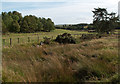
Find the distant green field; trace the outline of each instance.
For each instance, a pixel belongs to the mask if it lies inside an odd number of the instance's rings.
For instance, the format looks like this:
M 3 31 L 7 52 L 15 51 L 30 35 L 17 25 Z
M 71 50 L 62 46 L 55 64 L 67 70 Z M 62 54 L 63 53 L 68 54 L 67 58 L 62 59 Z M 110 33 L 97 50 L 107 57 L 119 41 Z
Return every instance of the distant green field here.
M 4 46 L 9 46 L 10 44 L 10 37 L 12 40 L 12 45 L 14 45 L 18 44 L 18 39 L 18 37 L 20 42 L 19 43 L 20 44 L 28 43 L 28 37 L 30 37 L 30 43 L 35 42 L 42 41 L 43 39 L 43 37 L 54 38 L 56 38 L 57 35 L 65 33 L 76 34 L 80 34 L 89 33 L 86 31 L 87 32 L 83 31 L 75 31 L 60 29 L 56 29 L 56 30 L 49 32 L 44 32 L 30 33 L 10 33 L 2 36 L 2 39 L 6 39 L 5 40 Z M 74 36 L 77 37 L 77 36 L 78 35 Z M 39 41 L 38 39 L 39 36 Z

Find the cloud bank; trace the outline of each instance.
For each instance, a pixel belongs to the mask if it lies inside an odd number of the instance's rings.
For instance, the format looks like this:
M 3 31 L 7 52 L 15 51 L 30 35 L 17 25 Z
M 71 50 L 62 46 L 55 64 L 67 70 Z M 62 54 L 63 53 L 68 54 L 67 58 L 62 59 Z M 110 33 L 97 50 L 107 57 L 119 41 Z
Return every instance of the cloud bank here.
M 85 23 L 92 23 L 93 15 L 92 10 L 95 10 L 93 9 L 99 7 L 106 8 L 111 12 L 115 12 L 118 13 L 118 1 L 120 0 L 105 0 L 107 1 L 101 0 L 34 0 L 34 2 L 33 4 L 33 0 L 24 0 L 24 3 L 23 0 L 20 1 L 20 2 L 17 0 L 17 3 L 16 0 L 3 0 L 1 1 L 6 2 L 8 3 L 3 3 L 3 11 L 11 11 L 15 10 L 20 12 L 24 15 L 23 16 L 31 14 L 31 15 L 35 15 L 39 17 L 44 17 L 48 18 L 48 17 L 52 19 L 55 23 L 56 24 L 68 24 Z

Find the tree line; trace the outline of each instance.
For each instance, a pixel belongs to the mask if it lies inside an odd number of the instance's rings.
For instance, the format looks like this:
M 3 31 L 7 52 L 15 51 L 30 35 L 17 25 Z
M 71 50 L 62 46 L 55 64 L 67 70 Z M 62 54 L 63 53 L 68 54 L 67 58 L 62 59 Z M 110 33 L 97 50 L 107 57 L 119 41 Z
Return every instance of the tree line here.
M 81 23 L 80 24 L 76 24 L 72 25 L 73 24 L 66 25 L 68 24 L 62 25 L 58 25 L 54 26 L 58 29 L 62 29 L 71 30 L 94 30 L 96 28 L 93 28 L 93 24 Z
M 11 12 L 10 10 L 10 12 L 6 13 L 8 12 L 2 12 L 2 14 L 0 16 L 2 16 L 2 32 L 5 33 L 9 32 L 20 33 L 28 33 L 37 32 L 41 31 L 50 32 L 50 31 L 55 29 L 54 24 L 50 18 L 46 19 L 45 18 L 37 17 L 33 15 L 29 15 L 22 17 L 21 13 L 20 13 L 16 11 Z
M 109 33 L 114 31 L 116 27 L 117 28 L 120 29 L 120 21 L 116 15 L 116 13 L 110 12 L 112 13 L 108 13 L 107 9 L 103 8 L 95 8 L 92 12 L 94 13 L 93 18 L 93 22 L 92 24 L 82 23 L 84 24 L 68 25 L 58 25 L 54 26 L 54 22 L 49 18 L 47 19 L 34 16 L 33 15 L 29 15 L 22 17 L 21 13 L 20 13 L 16 11 L 6 13 L 8 12 L 2 12 L 2 14 L 0 16 L 2 16 L 2 32 L 4 33 L 8 32 L 23 33 L 27 33 L 43 31 L 50 32 L 50 31 L 55 29 L 56 28 L 60 29 L 77 30 L 95 30 L 99 33 Z
M 107 33 L 108 34 L 114 32 L 115 29 L 120 29 L 120 22 L 119 18 L 120 16 L 116 16 L 116 13 L 113 12 L 109 13 L 106 8 L 94 8 L 94 10 L 92 11 L 94 15 L 93 16 L 93 23 L 92 24 L 82 23 L 83 24 L 70 25 L 64 24 L 66 25 L 56 25 L 56 28 L 59 29 L 76 30 L 94 30 L 99 33 Z

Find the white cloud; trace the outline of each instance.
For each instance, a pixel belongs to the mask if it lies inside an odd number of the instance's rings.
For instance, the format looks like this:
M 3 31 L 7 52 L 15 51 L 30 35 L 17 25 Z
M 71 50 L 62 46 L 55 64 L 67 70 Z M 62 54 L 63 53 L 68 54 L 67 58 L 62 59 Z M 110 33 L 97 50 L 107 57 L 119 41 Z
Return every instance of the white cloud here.
M 19 0 L 21 1 L 17 0 L 1 0 L 4 2 L 10 2 L 10 1 L 14 2 L 18 1 L 16 2 L 24 2 L 22 1 L 27 2 L 68 2 L 63 5 L 56 7 L 52 8 L 40 9 L 41 8 L 33 9 L 30 10 L 29 8 L 28 10 L 24 9 L 19 11 L 20 12 L 24 15 L 28 15 L 30 14 L 35 15 L 39 17 L 46 17 L 46 18 L 50 17 L 56 24 L 71 23 L 75 23 L 88 22 L 88 23 L 92 22 L 92 18 L 93 14 L 92 11 L 93 9 L 99 7 L 106 8 L 109 10 L 107 11 L 114 12 L 118 12 L 118 1 L 120 0 Z
M 21 11 L 24 15 L 33 14 L 33 15 L 37 15 L 39 17 L 47 17 L 45 18 L 49 17 L 53 19 L 53 20 L 56 24 L 61 23 L 61 24 L 66 23 L 77 23 L 86 22 L 91 23 L 92 21 L 92 16 L 93 16 L 92 12 L 93 8 L 99 7 L 108 8 L 108 10 L 110 10 L 114 12 L 116 12 L 117 8 L 117 6 L 113 7 L 115 5 L 113 4 L 114 5 L 109 4 L 103 3 L 100 2 L 96 4 L 97 3 L 79 3 L 81 2 L 77 3 L 72 3 L 70 2 L 65 4 L 61 7 L 51 8 L 45 9 L 41 9 L 29 10 L 25 10 Z
M 120 0 L 0 0 L 3 2 L 64 2 L 62 1 L 69 2 L 101 2 L 114 3 L 118 2 Z
M 28 10 L 23 10 L 19 12 L 23 12 L 21 13 L 25 15 L 31 14 L 35 15 L 39 17 L 47 17 L 45 18 L 49 17 L 52 18 L 55 23 L 57 24 L 58 23 L 62 23 L 60 24 L 65 23 L 76 23 L 85 22 L 89 22 L 90 20 L 89 16 L 90 17 L 92 17 L 92 11 L 91 13 L 92 7 L 92 6 L 96 4 L 86 4 L 84 3 L 85 4 L 78 3 L 74 3 L 70 4 L 72 3 L 68 3 L 64 5 L 65 6 L 55 8 L 43 9 Z M 91 7 L 86 7 L 89 6 L 90 6 L 91 5 Z M 89 15 L 87 14 L 90 13 Z M 81 19 L 78 19 L 79 18 Z
M 62 2 L 67 0 L 2 0 L 2 2 Z

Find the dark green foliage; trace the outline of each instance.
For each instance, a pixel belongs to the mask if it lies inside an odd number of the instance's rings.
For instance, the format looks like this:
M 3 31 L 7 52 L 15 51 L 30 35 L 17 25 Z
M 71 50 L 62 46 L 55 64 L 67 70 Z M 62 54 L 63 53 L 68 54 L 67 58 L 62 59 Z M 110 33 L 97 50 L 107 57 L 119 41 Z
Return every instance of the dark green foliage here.
M 43 25 L 43 31 L 50 32 L 50 31 L 55 29 L 54 24 L 50 18 L 47 19 L 43 18 L 42 17 L 41 21 Z
M 54 24 L 50 18 L 48 18 L 47 21 L 47 27 L 45 29 L 45 31 L 51 32 L 50 31 L 55 29 L 54 25 L 52 24 Z
M 58 35 L 56 39 L 54 40 L 60 43 L 66 44 L 67 43 L 71 43 L 75 44 L 76 42 L 75 38 L 72 37 L 71 34 L 65 33 L 61 35 Z
M 4 34 L 6 32 L 12 32 L 19 33 L 17 32 L 28 33 L 40 31 L 45 31 L 50 32 L 50 31 L 55 29 L 54 24 L 50 18 L 47 19 L 43 18 L 42 19 L 35 16 L 31 15 L 28 16 L 28 15 L 24 17 L 22 17 L 21 13 L 20 13 L 16 11 L 12 11 L 14 12 L 8 12 L 8 13 L 6 12 L 2 12 L 3 27 Z
M 109 81 L 115 84 L 119 84 L 120 82 L 120 75 L 118 74 L 116 74 L 116 75 L 112 77 Z
M 51 43 L 51 39 L 46 37 L 44 37 L 44 42 L 42 43 L 49 44 Z
M 38 26 L 37 25 L 37 17 L 30 15 L 29 16 L 25 16 L 23 19 L 23 23 L 21 24 L 25 26 L 21 27 L 21 32 L 27 32 L 25 33 L 35 32 L 35 30 L 36 30 Z M 23 29 L 22 30 L 22 28 L 23 28 Z
M 92 11 L 94 14 L 93 18 L 94 16 L 93 23 L 95 28 L 98 33 L 105 33 L 109 34 L 109 32 L 113 32 L 113 30 L 117 27 L 118 17 L 116 17 L 116 13 L 108 13 L 106 9 L 104 8 L 95 8 L 94 11 Z
M 6 26 L 2 20 L 2 33 L 4 34 L 8 32 L 8 28 L 7 30 Z
M 19 17 L 16 15 L 12 15 L 13 20 L 18 21 L 19 21 Z
M 2 14 L 2 19 L 8 31 L 10 30 L 13 20 L 11 16 L 10 16 L 5 12 L 3 13 Z
M 38 23 L 38 27 L 37 27 L 36 31 L 43 31 L 43 26 L 42 19 L 40 18 L 38 18 L 37 23 Z
M 94 30 L 93 25 L 94 24 L 80 23 L 82 24 L 71 25 L 73 24 L 69 25 L 58 25 L 54 26 L 58 29 L 62 29 L 71 30 Z
M 23 21 L 21 25 L 20 31 L 24 33 L 27 32 L 28 32 L 29 29 L 29 25 L 28 27 L 27 21 L 23 20 Z
M 16 33 L 20 32 L 20 25 L 19 24 L 16 20 L 12 22 L 12 25 L 10 29 L 10 32 L 15 32 Z
M 95 34 L 81 34 L 83 35 L 79 38 L 83 40 L 88 40 L 101 38 L 101 35 Z
M 79 61 L 78 58 L 72 56 L 69 58 L 72 63 L 74 62 L 78 62 Z
M 91 77 L 95 77 L 100 78 L 101 76 L 101 74 L 100 73 L 96 71 L 91 69 L 92 68 L 87 67 L 83 67 L 79 69 L 74 75 L 78 80 L 79 81 L 83 81 L 91 79 L 89 78 Z

